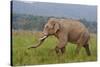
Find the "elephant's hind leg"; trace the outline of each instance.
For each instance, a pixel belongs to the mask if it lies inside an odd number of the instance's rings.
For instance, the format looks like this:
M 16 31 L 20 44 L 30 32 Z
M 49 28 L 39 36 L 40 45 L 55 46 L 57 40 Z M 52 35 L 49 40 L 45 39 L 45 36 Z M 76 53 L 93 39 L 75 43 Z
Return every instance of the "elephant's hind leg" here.
M 85 48 L 85 49 L 88 56 L 92 55 L 91 54 L 89 47 L 89 44 L 86 44 L 82 46 Z

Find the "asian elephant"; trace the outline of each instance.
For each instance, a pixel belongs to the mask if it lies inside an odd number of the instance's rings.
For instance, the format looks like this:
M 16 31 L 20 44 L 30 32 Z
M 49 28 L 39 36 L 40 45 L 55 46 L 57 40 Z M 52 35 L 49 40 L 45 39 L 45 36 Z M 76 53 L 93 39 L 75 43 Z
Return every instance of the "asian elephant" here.
M 79 20 L 69 19 L 64 19 L 50 18 L 46 24 L 45 24 L 43 32 L 43 37 L 41 37 L 39 43 L 36 45 L 28 48 L 35 48 L 41 45 L 45 39 L 49 36 L 54 35 L 59 41 L 58 45 L 56 45 L 55 49 L 56 53 L 60 53 L 59 52 L 63 54 L 65 51 L 65 47 L 69 41 L 70 42 L 76 44 L 77 48 L 76 46 L 76 53 L 80 53 L 79 52 L 82 46 L 83 47 L 84 47 L 88 56 L 92 55 L 91 54 L 89 47 L 89 43 L 88 42 L 90 38 L 90 35 L 87 29 Z

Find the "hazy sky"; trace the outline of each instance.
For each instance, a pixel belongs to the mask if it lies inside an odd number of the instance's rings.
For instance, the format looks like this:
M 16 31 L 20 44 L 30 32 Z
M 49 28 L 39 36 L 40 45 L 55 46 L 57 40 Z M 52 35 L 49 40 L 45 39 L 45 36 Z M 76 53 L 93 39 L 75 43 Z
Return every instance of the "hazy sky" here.
M 30 2 L 30 5 L 28 1 L 28 3 L 18 2 L 18 0 L 17 0 L 17 4 L 16 1 L 13 5 L 14 8 L 13 9 L 14 12 L 17 13 L 15 12 L 19 13 L 30 14 L 44 16 L 55 16 L 60 17 L 58 16 L 73 18 L 85 18 L 92 21 L 92 20 L 96 20 L 97 18 L 97 13 L 96 15 L 97 11 L 97 7 L 95 6 L 80 5 L 70 4 L 59 4 L 55 3 L 57 4 L 53 3 L 41 2 L 35 2 L 35 1 Z M 34 5 L 33 3 L 34 2 Z
M 84 4 L 91 5 L 95 5 L 100 4 L 96 1 L 98 0 L 13 0 L 16 1 L 23 1 L 28 3 L 32 3 L 32 1 L 36 1 L 45 2 L 52 2 L 63 3 L 67 3 L 80 4 Z

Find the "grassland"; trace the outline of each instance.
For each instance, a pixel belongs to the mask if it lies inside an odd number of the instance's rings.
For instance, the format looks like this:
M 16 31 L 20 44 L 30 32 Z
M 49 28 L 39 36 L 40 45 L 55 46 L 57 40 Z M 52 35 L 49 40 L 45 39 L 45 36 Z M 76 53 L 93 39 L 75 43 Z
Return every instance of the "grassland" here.
M 65 63 L 81 62 L 90 61 L 96 61 L 97 59 L 97 45 L 96 40 L 97 42 L 96 38 L 97 39 L 95 35 L 93 33 L 91 36 L 90 43 L 89 41 L 90 45 L 90 49 L 92 54 L 91 56 L 87 56 L 85 51 L 84 48 L 82 48 L 79 55 L 75 56 L 75 52 L 76 44 L 68 43 L 66 47 L 66 53 L 62 55 L 58 56 L 53 49 L 54 49 L 57 44 L 58 40 L 53 36 L 47 38 L 41 46 L 37 48 L 28 50 L 27 48 L 32 45 L 36 44 L 39 37 L 40 37 L 40 33 L 34 33 L 27 31 L 28 32 L 24 32 L 18 31 L 20 32 L 13 32 L 12 35 L 12 62 L 14 66 L 21 65 L 30 65 L 45 64 L 50 64 Z

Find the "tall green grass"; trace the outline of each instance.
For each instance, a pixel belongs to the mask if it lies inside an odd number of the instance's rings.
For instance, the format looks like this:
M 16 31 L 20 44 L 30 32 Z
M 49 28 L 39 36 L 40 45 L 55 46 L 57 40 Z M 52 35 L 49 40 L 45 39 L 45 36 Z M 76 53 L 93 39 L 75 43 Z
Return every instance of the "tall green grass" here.
M 95 35 L 91 35 L 90 44 L 90 49 L 92 54 L 91 56 L 87 56 L 85 51 L 84 48 L 82 48 L 79 55 L 75 56 L 75 54 L 76 44 L 74 44 L 70 43 L 66 44 L 66 51 L 63 55 L 59 55 L 59 56 L 55 53 L 54 49 L 58 42 L 58 41 L 54 36 L 48 37 L 40 47 L 31 49 L 29 50 L 27 49 L 28 47 L 36 44 L 38 39 L 37 37 L 39 34 L 40 33 L 36 34 L 37 33 L 33 34 L 32 32 L 16 32 L 18 33 L 13 33 L 12 38 L 13 36 L 12 41 L 12 62 L 14 66 L 17 65 L 30 65 L 45 64 L 51 64 L 62 63 L 66 63 L 81 62 L 92 61 L 96 61 L 97 59 L 97 48 L 96 37 Z

